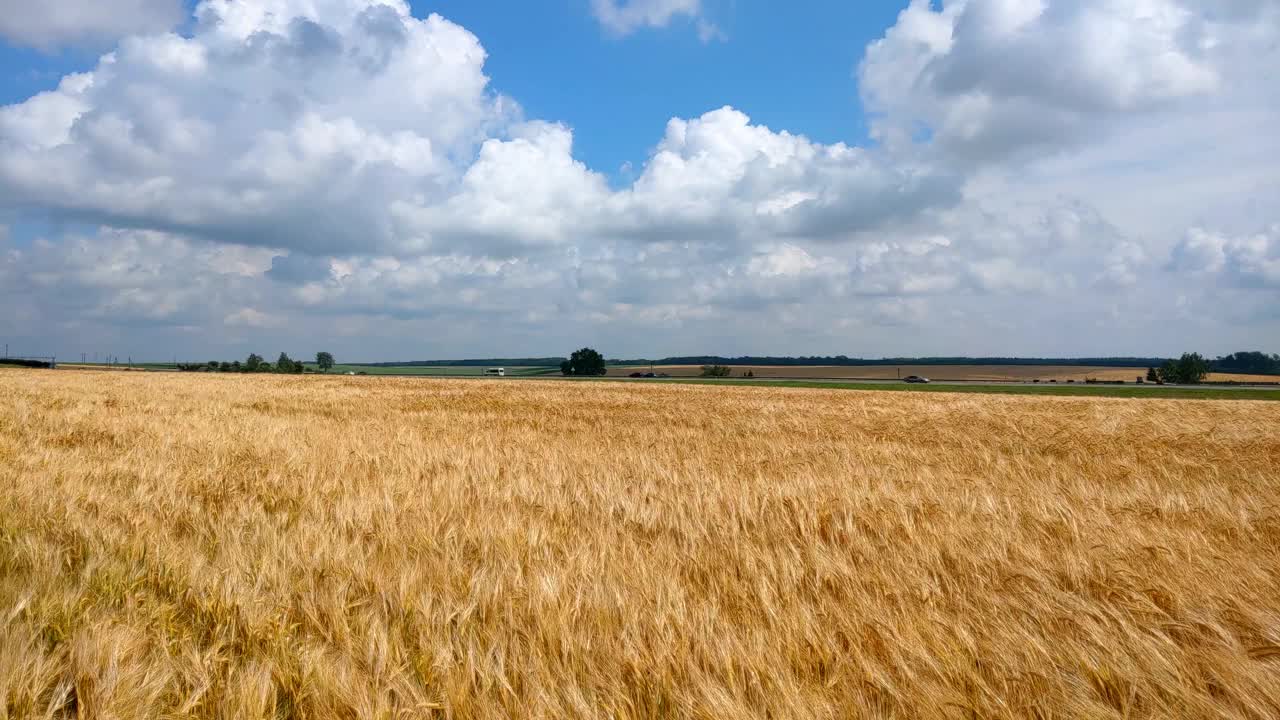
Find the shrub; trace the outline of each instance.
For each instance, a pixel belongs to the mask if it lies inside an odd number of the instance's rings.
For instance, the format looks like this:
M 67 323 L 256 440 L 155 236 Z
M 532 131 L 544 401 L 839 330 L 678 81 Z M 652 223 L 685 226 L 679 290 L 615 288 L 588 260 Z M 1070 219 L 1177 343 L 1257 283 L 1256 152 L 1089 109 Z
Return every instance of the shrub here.
M 729 377 L 731 374 L 731 368 L 723 365 L 704 365 L 701 369 L 701 377 L 718 378 Z

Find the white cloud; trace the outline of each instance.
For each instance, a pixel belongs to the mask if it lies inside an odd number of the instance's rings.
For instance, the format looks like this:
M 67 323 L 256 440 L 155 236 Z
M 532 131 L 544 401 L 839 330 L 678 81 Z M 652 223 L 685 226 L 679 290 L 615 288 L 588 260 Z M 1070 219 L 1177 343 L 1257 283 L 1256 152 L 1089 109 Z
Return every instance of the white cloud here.
M 772 251 L 752 258 L 747 263 L 746 270 L 749 275 L 771 278 L 776 277 L 800 277 L 821 272 L 825 265 L 799 246 L 785 244 Z M 838 270 L 827 264 L 826 269 Z
M 668 26 L 675 19 L 681 17 L 693 20 L 702 42 L 723 38 L 723 33 L 705 17 L 701 0 L 592 0 L 591 7 L 594 16 L 610 32 L 624 36 L 643 28 L 662 28 Z
M 1280 223 L 1259 233 L 1241 236 L 1229 236 L 1200 228 L 1192 228 L 1174 249 L 1169 269 L 1218 277 L 1218 281 L 1235 286 L 1268 288 L 1280 291 Z
M 615 197 L 610 214 L 626 233 L 644 237 L 678 237 L 680 230 L 695 230 L 704 237 L 782 235 L 821 240 L 847 239 L 852 233 L 919 213 L 924 208 L 947 205 L 958 199 L 958 180 L 926 165 L 908 162 L 893 163 L 883 154 L 842 144 L 822 145 L 800 136 L 752 124 L 745 114 L 727 106 L 692 120 L 672 119 L 662 140 L 631 189 Z
M 183 18 L 183 0 L 21 0 L 0 0 L 0 36 L 16 44 L 46 49 L 67 44 L 102 44 L 131 34 L 165 31 L 175 27 Z
M 210 2 L 200 6 L 198 31 L 193 38 L 165 35 L 128 39 L 90 73 L 67 77 L 57 89 L 0 111 L 0 185 L 13 203 L 116 226 L 140 227 L 241 244 L 289 248 L 314 254 L 464 254 L 506 256 L 580 242 L 584 238 L 659 240 L 698 238 L 740 245 L 770 234 L 830 241 L 958 199 L 958 179 L 921 163 L 894 163 L 882 153 L 839 144 L 827 145 L 751 123 L 745 113 L 726 107 L 691 120 L 675 119 L 633 185 L 618 192 L 572 155 L 572 133 L 560 124 L 520 120 L 512 102 L 489 92 L 482 67 L 485 52 L 468 32 L 437 17 L 417 21 L 402 7 L 377 5 L 312 21 L 307 15 L 282 20 L 289 3 L 273 14 Z M 367 0 L 344 0 L 347 10 Z
M 474 162 L 465 172 L 452 195 L 437 204 L 422 204 L 409 200 L 400 201 L 391 209 L 407 230 L 423 240 L 423 247 L 442 249 L 465 247 L 474 251 L 507 254 L 576 241 L 591 216 L 610 195 L 605 179 L 571 157 L 572 135 L 566 127 L 541 123 L 531 123 L 511 128 L 509 139 L 487 139 Z
M 423 241 L 399 232 L 388 209 L 389 201 L 431 197 L 457 177 L 455 158 L 467 156 L 489 131 L 506 123 L 513 104 L 489 92 L 482 68 L 486 53 L 472 34 L 436 16 L 415 20 L 405 5 L 356 0 L 298 3 L 276 0 L 248 3 L 211 1 L 200 4 L 194 36 L 159 35 L 128 38 L 91 72 L 64 80 L 57 90 L 0 110 L 0 184 L 13 203 L 40 206 L 107 224 L 178 231 L 228 242 L 336 250 L 358 244 L 366 249 L 403 250 Z
M 1199 4 L 1173 0 L 1049 2 L 1045 0 L 949 0 L 936 10 L 928 0 L 913 0 L 884 38 L 870 46 L 859 70 L 862 96 L 879 117 L 874 130 L 886 142 L 901 145 L 923 136 L 935 148 L 970 162 L 990 160 L 1029 149 L 1051 150 L 1097 137 L 1115 117 L 1153 112 L 1213 94 L 1227 82 L 1223 60 L 1233 51 L 1225 45 L 1258 39 L 1247 36 L 1261 21 L 1255 15 L 1271 3 L 1255 2 L 1255 12 L 1214 19 Z M 1242 28 L 1233 23 L 1244 18 L 1251 22 Z
M 253 308 L 243 308 L 226 316 L 223 321 L 225 325 L 233 327 L 245 327 L 263 329 L 281 327 L 285 322 L 283 318 L 265 313 Z

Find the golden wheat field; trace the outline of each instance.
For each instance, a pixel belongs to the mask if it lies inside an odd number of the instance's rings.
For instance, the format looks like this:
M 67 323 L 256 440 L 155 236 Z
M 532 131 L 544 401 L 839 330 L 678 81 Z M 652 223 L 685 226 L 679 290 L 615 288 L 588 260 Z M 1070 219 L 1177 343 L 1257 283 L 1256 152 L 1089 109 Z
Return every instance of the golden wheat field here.
M 0 718 L 1280 718 L 1280 403 L 1056 398 L 577 382 L 149 374 L 0 370 Z

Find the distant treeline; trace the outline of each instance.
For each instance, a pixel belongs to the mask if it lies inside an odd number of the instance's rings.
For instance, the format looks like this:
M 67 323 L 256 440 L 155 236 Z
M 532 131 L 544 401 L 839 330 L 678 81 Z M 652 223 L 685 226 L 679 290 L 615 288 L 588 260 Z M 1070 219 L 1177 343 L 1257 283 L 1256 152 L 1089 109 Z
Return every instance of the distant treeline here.
M 1210 364 L 1212 369 L 1219 372 L 1233 373 L 1280 375 L 1280 355 L 1275 354 L 1269 355 L 1265 353 L 1256 351 L 1234 353 L 1214 360 Z
M 974 365 L 1101 367 L 1160 367 L 1171 358 L 1155 357 L 1036 358 L 992 357 L 944 357 L 863 359 L 838 356 L 748 356 L 736 357 L 714 356 L 682 356 L 653 359 L 610 359 L 607 364 L 615 366 L 674 365 L 715 366 L 823 366 Z M 538 358 L 501 358 L 446 360 L 428 360 L 347 364 L 352 366 L 379 367 L 557 367 L 567 360 L 563 357 L 542 357 Z M 1280 356 L 1254 351 L 1235 353 L 1210 361 L 1211 370 L 1220 372 L 1280 375 Z
M 715 365 L 738 366 L 886 366 L 909 365 L 990 365 L 1041 366 L 1145 367 L 1158 366 L 1165 362 L 1167 358 L 1136 357 L 1078 358 L 1030 358 L 972 357 L 885 358 L 875 359 L 851 358 L 842 355 L 838 356 L 813 356 L 791 357 L 757 356 L 728 357 L 718 356 L 697 356 L 669 357 L 660 359 L 610 360 L 610 365 Z
M 842 356 L 750 356 L 736 357 L 714 356 L 682 356 L 653 359 L 608 359 L 608 365 L 725 365 L 748 366 L 883 366 L 906 365 L 1004 365 L 1047 366 L 1148 367 L 1161 365 L 1168 358 L 1140 357 L 1082 358 L 1061 359 L 1057 358 L 943 357 L 919 358 L 890 358 L 874 359 L 852 358 Z M 567 359 L 563 357 L 544 357 L 540 358 L 504 358 L 357 363 L 346 363 L 351 366 L 378 367 L 475 367 L 557 367 Z
M 28 368 L 50 368 L 52 365 L 51 361 L 36 360 L 12 358 L 0 358 L 0 365 L 14 366 Z

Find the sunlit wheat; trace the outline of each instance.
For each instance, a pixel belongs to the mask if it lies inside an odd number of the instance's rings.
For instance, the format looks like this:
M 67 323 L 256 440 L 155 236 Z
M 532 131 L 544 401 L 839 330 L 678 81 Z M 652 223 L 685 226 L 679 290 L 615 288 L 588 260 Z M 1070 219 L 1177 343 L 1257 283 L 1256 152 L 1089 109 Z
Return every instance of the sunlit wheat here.
M 574 382 L 441 380 L 2 371 L 0 375 L 0 718 L 563 718 L 1028 718 L 1280 718 L 1280 403 L 1081 399 Z

